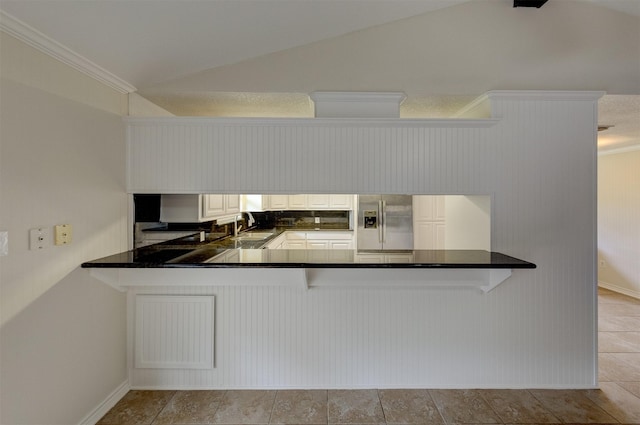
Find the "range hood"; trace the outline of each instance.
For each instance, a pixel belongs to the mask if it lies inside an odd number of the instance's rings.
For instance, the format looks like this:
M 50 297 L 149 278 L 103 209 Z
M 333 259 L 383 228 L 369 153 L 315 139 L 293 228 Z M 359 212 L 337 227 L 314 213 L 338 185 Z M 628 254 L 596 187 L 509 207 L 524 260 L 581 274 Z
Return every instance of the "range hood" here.
M 310 97 L 313 101 L 315 105 L 315 112 L 314 116 L 317 118 L 400 118 L 400 106 L 406 97 L 406 94 L 402 92 L 350 92 L 328 91 L 318 91 L 310 94 Z

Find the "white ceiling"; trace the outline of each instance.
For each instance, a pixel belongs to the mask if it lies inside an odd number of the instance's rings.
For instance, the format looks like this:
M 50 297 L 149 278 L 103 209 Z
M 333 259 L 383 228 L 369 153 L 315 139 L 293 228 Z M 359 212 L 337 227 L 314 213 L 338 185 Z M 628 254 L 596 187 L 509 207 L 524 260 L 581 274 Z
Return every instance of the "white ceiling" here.
M 208 0 L 1 0 L 0 7 L 2 11 L 60 44 L 144 93 L 145 87 L 156 94 L 155 100 L 171 97 L 170 90 L 163 91 L 163 85 L 185 78 L 278 52 L 330 39 L 388 23 L 473 2 L 491 2 L 507 9 L 512 7 L 512 0 Z M 607 133 L 618 142 L 608 146 L 617 146 L 640 143 L 640 104 L 637 92 L 606 96 L 601 103 L 600 123 L 615 125 Z M 195 102 L 214 104 L 226 101 L 228 105 L 244 101 L 262 102 L 267 97 L 269 105 L 278 105 L 278 99 L 305 105 L 301 98 L 286 92 L 299 93 L 298 89 L 287 90 L 286 84 L 273 93 L 241 94 L 238 88 L 209 90 L 201 86 L 202 96 L 173 96 L 170 101 L 186 110 Z M 447 116 L 460 104 L 480 93 L 471 91 L 467 93 L 440 93 L 437 98 L 423 97 L 412 99 L 410 92 L 405 111 L 407 116 L 419 116 L 427 111 L 430 116 Z M 542 9 L 552 9 L 554 2 L 590 4 L 632 16 L 640 21 L 640 0 L 550 0 Z M 640 57 L 637 57 L 639 76 L 640 88 Z M 527 87 L 497 87 L 518 89 Z

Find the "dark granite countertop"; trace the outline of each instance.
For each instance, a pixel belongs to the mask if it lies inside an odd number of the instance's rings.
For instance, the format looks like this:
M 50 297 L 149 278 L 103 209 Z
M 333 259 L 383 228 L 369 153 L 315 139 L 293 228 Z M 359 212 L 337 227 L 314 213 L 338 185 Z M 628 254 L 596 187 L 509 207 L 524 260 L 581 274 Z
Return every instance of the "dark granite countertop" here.
M 393 262 L 393 255 L 400 252 L 378 251 L 359 252 L 355 250 L 260 249 L 284 231 L 273 229 L 271 236 L 260 240 L 236 240 L 228 238 L 201 241 L 199 235 L 195 235 L 120 253 L 99 259 L 83 263 L 82 268 L 214 268 L 229 267 L 248 268 L 252 267 L 273 268 L 430 268 L 519 269 L 536 268 L 535 264 L 500 253 L 481 250 L 424 250 L 402 251 L 398 262 Z M 387 255 L 386 261 L 378 263 L 360 262 L 361 257 L 373 254 Z M 406 262 L 407 256 L 411 256 L 412 262 Z

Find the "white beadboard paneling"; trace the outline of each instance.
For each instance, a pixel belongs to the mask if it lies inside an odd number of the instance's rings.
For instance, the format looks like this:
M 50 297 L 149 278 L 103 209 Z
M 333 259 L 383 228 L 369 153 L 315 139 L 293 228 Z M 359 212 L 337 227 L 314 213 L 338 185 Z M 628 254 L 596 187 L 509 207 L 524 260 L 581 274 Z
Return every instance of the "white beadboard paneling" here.
M 135 338 L 134 347 L 134 367 L 139 368 L 180 369 L 213 369 L 214 307 L 214 296 L 178 296 L 156 295 L 137 295 L 136 300 Z
M 589 388 L 597 385 L 596 348 L 596 142 L 597 102 L 600 92 L 492 92 L 487 95 L 493 120 L 312 120 L 128 119 L 130 160 L 129 192 L 294 193 L 388 193 L 492 195 L 491 249 L 537 263 L 537 270 L 517 270 L 505 283 L 486 295 L 456 290 L 374 289 L 367 291 L 349 289 L 316 291 L 284 286 L 217 286 L 210 288 L 218 299 L 218 368 L 192 376 L 183 371 L 131 370 L 134 387 L 284 388 L 416 387 Z M 197 167 L 204 156 L 209 167 Z M 206 287 L 188 290 L 206 291 Z

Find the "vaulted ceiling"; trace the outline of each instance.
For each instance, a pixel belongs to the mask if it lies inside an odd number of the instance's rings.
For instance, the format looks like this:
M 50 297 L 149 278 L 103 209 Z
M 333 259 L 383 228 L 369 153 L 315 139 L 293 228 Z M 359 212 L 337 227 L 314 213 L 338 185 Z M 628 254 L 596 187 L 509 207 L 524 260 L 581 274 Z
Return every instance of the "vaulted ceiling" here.
M 135 91 L 177 115 L 274 116 L 311 116 L 313 112 L 307 94 L 316 90 L 374 91 L 403 91 L 408 95 L 401 112 L 403 117 L 450 117 L 468 101 L 489 90 L 507 89 L 558 90 L 603 90 L 608 93 L 600 103 L 600 123 L 615 126 L 601 135 L 602 146 L 619 147 L 640 143 L 640 0 L 550 0 L 541 8 L 513 8 L 513 0 L 223 0 L 201 1 L 167 0 L 150 1 L 122 0 L 2 0 L 2 29 L 12 34 L 17 26 L 32 31 L 72 52 L 106 73 L 122 91 Z

